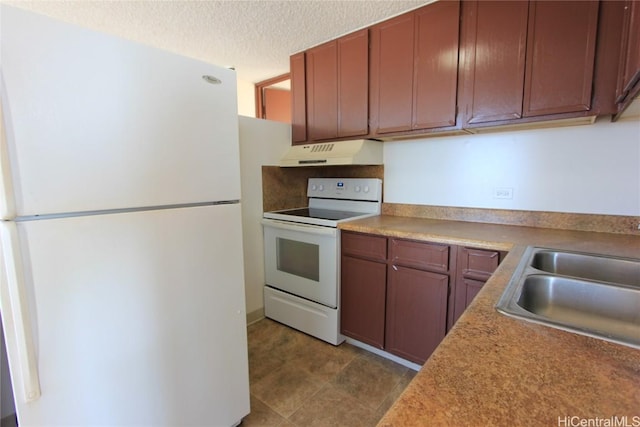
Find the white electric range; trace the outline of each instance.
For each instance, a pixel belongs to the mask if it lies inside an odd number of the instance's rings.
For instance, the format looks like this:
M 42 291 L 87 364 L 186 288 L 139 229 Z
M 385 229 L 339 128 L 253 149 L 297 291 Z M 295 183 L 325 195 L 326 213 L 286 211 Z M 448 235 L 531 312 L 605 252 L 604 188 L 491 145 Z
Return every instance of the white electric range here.
M 266 284 L 264 291 L 266 317 L 278 321 L 335 345 L 340 344 L 344 339 L 339 330 L 340 306 L 339 302 L 340 288 L 340 233 L 337 227 L 339 223 L 381 214 L 382 180 L 374 178 L 310 178 L 307 186 L 308 207 L 264 213 L 262 223 L 264 227 L 265 267 Z

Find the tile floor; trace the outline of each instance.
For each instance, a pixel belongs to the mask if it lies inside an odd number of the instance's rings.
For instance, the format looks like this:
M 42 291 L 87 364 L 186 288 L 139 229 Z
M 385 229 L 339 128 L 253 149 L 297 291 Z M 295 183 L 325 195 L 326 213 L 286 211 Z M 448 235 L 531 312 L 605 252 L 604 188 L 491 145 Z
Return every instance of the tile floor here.
M 251 397 L 251 414 L 244 419 L 242 426 L 280 426 L 284 427 L 301 426 L 335 426 L 362 427 L 375 425 L 416 374 L 413 370 L 345 343 L 336 347 L 268 319 L 263 319 L 248 327 L 249 364 Z

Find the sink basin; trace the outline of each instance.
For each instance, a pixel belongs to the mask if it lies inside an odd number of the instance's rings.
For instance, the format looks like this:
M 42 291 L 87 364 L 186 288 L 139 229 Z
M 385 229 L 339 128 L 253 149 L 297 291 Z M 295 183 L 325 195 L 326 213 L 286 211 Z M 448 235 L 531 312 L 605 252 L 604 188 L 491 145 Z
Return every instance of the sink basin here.
M 552 327 L 614 342 L 640 349 L 640 259 L 619 258 L 541 248 L 529 247 L 522 259 L 498 303 L 495 308 L 503 314 Z
M 640 345 L 640 290 L 636 289 L 549 275 L 530 275 L 524 279 L 521 292 L 517 302 L 518 306 L 542 319 L 546 319 L 559 325 L 570 326 L 588 332 L 601 334 L 605 336 L 627 341 L 637 341 Z
M 621 258 L 615 258 L 570 252 L 566 252 L 551 250 L 542 250 L 534 252 L 530 266 L 533 268 L 550 273 L 566 276 L 570 276 L 597 281 L 603 281 L 636 286 L 640 287 L 640 261 Z

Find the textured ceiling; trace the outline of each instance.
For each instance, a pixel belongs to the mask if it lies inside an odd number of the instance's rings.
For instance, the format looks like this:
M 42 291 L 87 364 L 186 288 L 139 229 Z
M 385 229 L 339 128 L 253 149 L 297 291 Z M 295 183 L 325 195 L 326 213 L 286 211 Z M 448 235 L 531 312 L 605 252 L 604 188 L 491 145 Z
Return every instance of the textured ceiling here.
M 430 0 L 356 1 L 309 0 L 295 1 L 262 0 L 242 1 L 80 1 L 4 1 L 4 3 L 31 10 L 65 21 L 112 34 L 223 66 L 235 66 L 239 79 L 256 82 L 287 73 L 289 68 L 288 58 L 291 54 L 430 2 Z

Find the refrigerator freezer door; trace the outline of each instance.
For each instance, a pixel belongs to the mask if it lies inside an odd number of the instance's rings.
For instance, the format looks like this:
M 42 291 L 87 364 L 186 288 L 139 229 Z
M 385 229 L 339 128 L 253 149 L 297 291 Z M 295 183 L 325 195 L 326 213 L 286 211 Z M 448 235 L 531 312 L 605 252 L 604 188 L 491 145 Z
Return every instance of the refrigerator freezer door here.
M 17 226 L 25 275 L 24 289 L 27 296 L 42 395 L 39 399 L 26 404 L 18 384 L 13 384 L 20 426 L 49 425 L 129 425 L 134 426 L 233 425 L 249 412 L 249 389 L 240 218 L 240 204 L 18 222 Z M 13 378 L 18 378 L 16 344 L 7 336 L 10 366 Z M 3 317 L 6 294 L 3 288 Z
M 235 200 L 240 199 L 240 189 L 236 79 L 234 71 L 68 24 L 2 4 L 0 12 L 2 99 L 10 172 L 13 185 L 17 216 L 180 204 L 208 201 Z M 222 84 L 209 84 L 202 75 L 212 75 L 221 80 Z

